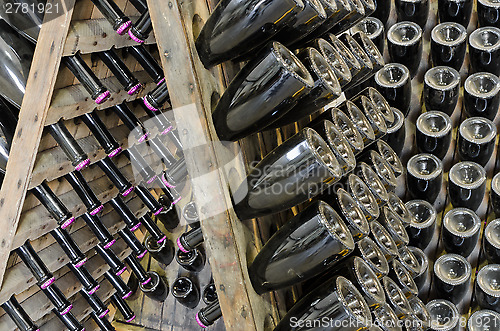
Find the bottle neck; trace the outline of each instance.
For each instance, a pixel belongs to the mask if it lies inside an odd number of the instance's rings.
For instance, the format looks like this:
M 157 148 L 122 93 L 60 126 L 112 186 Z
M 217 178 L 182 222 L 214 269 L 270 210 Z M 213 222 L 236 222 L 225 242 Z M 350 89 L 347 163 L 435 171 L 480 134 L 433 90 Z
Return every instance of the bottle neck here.
M 131 193 L 133 189 L 134 189 L 132 185 L 116 166 L 112 160 L 108 158 L 105 158 L 97 162 L 98 165 L 101 169 L 107 176 L 118 190 L 123 197 L 124 197 Z
M 73 240 L 71 236 L 67 232 L 67 231 L 62 229 L 58 227 L 51 231 L 51 234 L 61 247 L 69 258 L 72 264 L 79 266 L 83 265 L 86 262 L 87 258 Z
M 106 249 L 112 246 L 115 242 L 114 238 L 110 233 L 108 229 L 104 226 L 99 218 L 88 213 L 84 213 L 81 217 L 97 238 L 102 245 Z
M 34 331 L 38 330 L 38 326 L 34 323 L 26 312 L 22 307 L 13 295 L 9 300 L 2 304 L 1 306 L 20 330 L 23 331 Z
M 80 117 L 92 133 L 101 146 L 109 157 L 112 157 L 116 155 L 120 152 L 121 148 L 119 144 L 104 124 L 98 114 L 94 110 L 94 112 L 84 114 Z
M 131 322 L 135 317 L 135 315 L 133 311 L 127 303 L 116 293 L 112 295 L 111 300 L 115 306 L 121 313 L 126 322 Z
M 144 11 L 138 19 L 132 26 L 129 31 L 129 36 L 135 41 L 142 44 L 148 37 L 152 29 L 152 24 L 150 16 L 149 11 Z
M 169 94 L 166 82 L 165 81 L 160 84 L 152 91 L 150 92 L 145 96 L 143 101 L 147 107 L 151 110 L 156 112 L 160 110 L 165 103 L 169 98 Z
M 133 95 L 140 89 L 141 85 L 136 77 L 132 73 L 129 69 L 118 56 L 114 50 L 110 48 L 110 50 L 96 53 L 99 57 L 115 76 L 126 91 L 129 95 Z
M 127 50 L 138 62 L 153 80 L 157 85 L 164 81 L 164 75 L 163 70 L 159 64 L 158 64 L 154 58 L 146 49 L 143 45 L 137 45 L 139 46 L 128 47 Z
M 125 259 L 125 261 L 129 266 L 131 270 L 135 275 L 141 284 L 144 285 L 148 284 L 151 280 L 151 278 L 146 271 L 142 266 L 135 256 L 131 255 Z
M 140 0 L 131 0 L 130 3 L 141 13 L 149 9 L 148 8 L 146 1 Z
M 155 173 L 148 163 L 141 154 L 135 147 L 136 146 L 131 146 L 124 154 L 128 157 L 134 168 L 147 183 L 151 184 L 157 177 Z
M 100 286 L 97 282 L 91 275 L 85 267 L 83 266 L 78 267 L 70 263 L 66 265 L 68 266 L 68 267 L 80 282 L 82 284 L 83 288 L 87 293 L 91 294 L 95 293 Z
M 140 184 L 135 187 L 135 192 L 137 195 L 146 206 L 154 215 L 158 215 L 164 208 L 153 196 L 147 189 Z
M 155 221 L 147 214 L 144 215 L 144 216 L 140 218 L 141 222 L 156 242 L 156 243 L 160 244 L 167 239 L 166 236 L 160 229 L 157 225 Z
M 129 208 L 126 204 L 121 197 L 118 196 L 114 198 L 109 201 L 112 206 L 117 212 L 126 224 L 128 229 L 132 230 L 133 231 L 137 230 L 141 224 L 139 220 L 136 218 L 134 214 Z
M 100 318 L 104 318 L 104 317 L 109 311 L 109 310 L 106 306 L 96 294 L 88 294 L 85 290 L 81 290 L 79 291 L 81 295 L 87 302 L 92 309 L 95 314 Z
M 132 293 L 132 292 L 124 282 L 121 277 L 116 275 L 110 271 L 106 271 L 105 274 L 106 279 L 110 282 L 117 292 L 116 294 L 119 295 L 120 298 L 124 300 L 128 298 Z
M 35 251 L 28 240 L 24 245 L 20 246 L 16 251 L 18 255 L 28 268 L 31 272 L 37 281 L 37 284 L 43 289 L 47 287 L 55 281 L 55 279 L 46 266 Z
M 154 138 L 148 140 L 150 146 L 155 154 L 160 158 L 162 163 L 168 168 L 170 168 L 176 161 L 176 160 L 174 156 L 170 151 L 160 140 L 157 136 Z
M 99 80 L 88 66 L 81 57 L 79 53 L 75 54 L 75 55 L 63 58 L 66 66 L 78 80 L 89 94 L 94 101 L 98 104 L 102 103 L 110 97 L 110 93 Z
M 201 309 L 196 316 L 196 319 L 198 323 L 201 327 L 206 328 L 211 325 L 218 319 L 222 316 L 222 314 L 218 300 L 213 303 Z
M 68 313 L 63 315 L 59 314 L 56 309 L 52 309 L 52 311 L 60 320 L 70 331 L 83 331 L 85 330 L 83 326 L 77 320 L 72 313 Z
M 126 267 L 119 259 L 112 250 L 103 248 L 99 243 L 95 247 L 96 252 L 102 257 L 109 266 L 110 268 L 110 272 L 111 272 L 117 276 L 121 275 L 125 270 L 126 272 Z
M 99 200 L 88 184 L 83 176 L 80 172 L 75 171 L 65 175 L 65 179 L 68 181 L 82 201 L 91 215 L 95 215 L 104 208 Z
M 179 238 L 178 243 L 179 249 L 180 249 L 185 252 L 189 251 L 195 248 L 201 244 L 204 240 L 203 234 L 201 228 L 202 227 L 198 227 L 182 234 Z
M 125 15 L 114 1 L 110 0 L 92 0 L 93 3 L 101 13 L 112 26 L 115 31 L 120 35 L 122 35 L 127 32 L 131 25 L 130 19 Z
M 45 207 L 60 226 L 63 229 L 67 228 L 75 219 L 66 207 L 50 188 L 45 181 L 38 186 L 32 189 L 31 191 L 44 207 Z
M 73 306 L 63 294 L 60 289 L 55 285 L 57 284 L 52 284 L 41 291 L 43 291 L 43 292 L 51 302 L 54 306 L 58 313 L 63 315 L 68 313 L 71 310 Z
M 80 171 L 90 163 L 90 161 L 87 155 L 79 145 L 71 134 L 65 126 L 62 121 L 56 123 L 49 126 L 49 132 L 71 162 L 76 171 Z
M 128 247 L 132 250 L 137 259 L 142 259 L 148 251 L 146 249 L 133 233 L 127 228 L 124 228 L 118 232 L 121 237 L 126 243 Z

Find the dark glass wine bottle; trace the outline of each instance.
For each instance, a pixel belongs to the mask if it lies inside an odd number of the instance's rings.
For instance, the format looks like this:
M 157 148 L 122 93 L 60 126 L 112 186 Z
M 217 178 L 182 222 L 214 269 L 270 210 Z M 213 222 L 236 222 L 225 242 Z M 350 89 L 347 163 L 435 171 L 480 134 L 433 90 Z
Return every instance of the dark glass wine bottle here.
M 142 266 L 138 260 L 134 255 L 129 255 L 129 256 L 125 258 L 125 261 L 129 266 L 131 270 L 137 278 L 141 285 L 145 285 L 150 282 L 151 282 L 151 278 L 144 268 Z
M 140 184 L 135 187 L 135 192 L 137 196 L 141 199 L 149 210 L 155 215 L 157 215 L 162 212 L 164 208 L 153 196 L 148 189 L 147 189 L 141 184 Z
M 15 324 L 21 331 L 39 331 L 38 327 L 29 316 L 13 295 L 8 301 L 4 302 L 1 306 L 7 314 Z
M 68 267 L 80 282 L 82 284 L 83 288 L 88 294 L 92 294 L 96 292 L 100 287 L 100 286 L 97 282 L 92 276 L 87 269 L 83 266 L 78 268 L 74 265 L 70 263 L 67 264 Z
M 66 327 L 68 329 L 71 331 L 85 331 L 85 329 L 71 312 L 63 315 L 59 314 L 56 309 L 52 309 L 52 311 Z
M 40 185 L 35 187 L 31 191 L 34 195 L 48 211 L 50 214 L 56 221 L 62 229 L 64 229 L 74 222 L 75 219 L 72 214 L 50 188 L 44 180 Z
M 188 308 L 193 309 L 198 305 L 200 298 L 200 292 L 196 283 L 189 277 L 179 277 L 172 283 L 172 294 L 176 299 L 180 303 Z
M 97 164 L 101 169 L 107 176 L 118 190 L 121 195 L 125 197 L 133 191 L 134 187 L 117 167 L 112 160 L 108 158 L 104 158 L 97 162 Z
M 99 318 L 95 312 L 91 312 L 90 315 L 91 317 L 94 321 L 101 331 L 114 331 L 116 330 L 112 324 L 111 324 L 107 318 L 103 317 L 104 318 Z
M 197 227 L 180 235 L 177 240 L 176 242 L 179 249 L 180 250 L 185 253 L 195 248 L 203 243 L 204 239 L 201 227 Z
M 92 309 L 93 311 L 100 319 L 105 317 L 105 315 L 109 313 L 109 309 L 107 307 L 102 301 L 96 294 L 90 294 L 83 290 L 79 290 L 80 294 L 87 302 Z
M 99 57 L 115 76 L 119 82 L 129 95 L 132 95 L 138 92 L 142 86 L 139 81 L 125 64 L 118 56 L 114 50 L 112 49 L 106 51 L 98 52 L 97 54 Z
M 199 272 L 203 269 L 206 261 L 205 253 L 202 247 L 197 247 L 186 252 L 180 251 L 182 250 L 177 250 L 175 258 L 178 264 L 186 270 L 194 273 Z
M 125 300 L 120 297 L 118 293 L 116 293 L 111 296 L 111 301 L 116 308 L 117 309 L 121 312 L 122 316 L 126 322 L 130 322 L 135 319 L 136 316 L 130 307 L 125 301 Z
M 162 67 L 158 64 L 154 58 L 146 49 L 143 45 L 136 45 L 138 46 L 128 47 L 127 50 L 138 62 L 158 86 L 164 81 L 164 75 Z
M 131 131 L 132 131 L 136 139 L 140 142 L 145 141 L 149 133 L 148 132 L 144 125 L 135 115 L 130 109 L 124 101 L 123 103 L 110 107 L 117 115 L 127 127 Z
M 50 232 L 52 236 L 58 243 L 69 258 L 71 263 L 75 265 L 78 268 L 85 264 L 87 258 L 83 252 L 80 249 L 66 230 L 60 228 L 56 228 Z
M 96 251 L 102 258 L 103 258 L 110 268 L 110 271 L 117 276 L 119 276 L 124 272 L 128 269 L 127 268 L 122 261 L 120 261 L 118 257 L 116 255 L 112 250 L 103 248 L 100 244 L 98 244 L 94 247 Z
M 42 288 L 42 291 L 53 305 L 60 315 L 64 315 L 68 313 L 73 307 L 73 306 L 64 295 L 56 284 L 51 284 L 45 288 Z
M 144 216 L 140 218 L 141 222 L 148 231 L 155 241 L 160 245 L 163 241 L 167 240 L 167 236 L 162 232 L 154 220 L 147 214 L 144 215 Z
M 87 155 L 73 137 L 65 126 L 62 120 L 61 120 L 56 123 L 48 126 L 49 132 L 61 148 L 65 154 L 69 159 L 74 167 L 76 171 L 80 171 L 87 166 L 91 162 Z
M 218 300 L 218 298 L 215 284 L 214 283 L 210 283 L 204 288 L 202 296 L 204 303 L 208 305 Z
M 143 98 L 143 102 L 146 107 L 150 110 L 156 112 L 160 111 L 160 110 L 165 103 L 170 97 L 166 82 L 165 81 L 160 84 L 153 90 L 147 94 Z
M 144 43 L 153 29 L 151 20 L 150 15 L 148 9 L 142 13 L 134 24 L 133 24 L 128 32 L 130 38 L 140 44 Z
M 148 163 L 137 149 L 136 146 L 130 146 L 123 154 L 129 159 L 135 171 L 137 171 L 142 178 L 147 184 L 151 184 L 157 177 L 155 173 Z
M 113 136 L 106 127 L 97 113 L 98 112 L 92 111 L 94 112 L 87 113 L 81 116 L 80 117 L 92 133 L 105 152 L 110 158 L 118 155 L 122 148 Z
M 118 196 L 110 200 L 110 203 L 120 216 L 127 226 L 127 227 L 131 232 L 135 231 L 140 227 L 141 223 L 135 216 L 134 214 L 127 205 L 121 197 Z
M 115 31 L 120 35 L 126 34 L 132 23 L 130 19 L 123 13 L 116 3 L 112 0 L 91 0 L 96 7 L 112 26 Z
M 54 277 L 51 273 L 38 255 L 33 248 L 29 240 L 27 240 L 24 244 L 16 249 L 16 252 L 21 259 L 32 273 L 36 281 L 38 286 L 43 289 L 47 287 L 55 281 Z
M 200 309 L 200 310 L 196 315 L 196 320 L 199 326 L 203 328 L 207 328 L 211 325 L 213 325 L 216 321 L 218 319 L 223 316 L 222 315 L 220 305 L 218 300 L 214 302 Z
M 106 249 L 112 246 L 116 241 L 113 237 L 109 231 L 102 223 L 102 222 L 98 216 L 92 215 L 88 213 L 84 213 L 81 217 L 102 245 Z
M 83 176 L 80 172 L 74 171 L 64 176 L 69 183 L 77 194 L 86 207 L 88 212 L 93 216 L 100 212 L 104 208 L 102 204 L 90 187 Z
M 105 277 L 115 289 L 117 293 L 116 293 L 120 298 L 124 300 L 128 298 L 133 293 L 130 289 L 125 283 L 121 277 L 108 270 L 104 273 Z
M 262 293 L 290 286 L 315 276 L 334 266 L 337 262 L 345 257 L 354 250 L 355 246 L 354 240 L 349 230 L 342 219 L 332 207 L 322 201 L 314 203 L 290 220 L 272 236 L 256 257 L 249 268 L 249 275 L 253 286 L 257 293 Z M 293 273 L 282 271 L 294 269 Z
M 148 271 L 147 273 L 151 280 L 145 284 L 140 284 L 141 291 L 147 296 L 151 299 L 160 302 L 164 302 L 169 293 L 169 289 L 164 278 L 154 271 Z
M 142 13 L 148 9 L 148 7 L 146 1 L 142 0 L 130 0 L 132 1 L 128 1 L 141 13 Z
M 159 138 L 160 137 L 156 137 L 149 139 L 147 142 L 147 146 L 151 148 L 155 154 L 159 157 L 161 161 L 165 166 L 167 168 L 169 168 L 177 161 L 173 154 L 170 151 L 163 143 Z
M 143 245 L 137 238 L 128 228 L 121 229 L 118 233 L 121 237 L 126 243 L 128 247 L 132 250 L 137 259 L 142 259 L 145 255 L 147 252 L 146 248 Z

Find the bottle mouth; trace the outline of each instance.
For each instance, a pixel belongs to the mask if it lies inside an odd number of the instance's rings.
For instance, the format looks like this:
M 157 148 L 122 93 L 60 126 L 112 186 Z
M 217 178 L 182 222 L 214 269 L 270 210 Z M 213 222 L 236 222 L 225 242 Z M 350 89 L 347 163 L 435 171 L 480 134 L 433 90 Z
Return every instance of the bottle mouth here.
M 216 291 L 215 284 L 214 285 L 213 283 L 206 286 L 203 292 L 203 301 L 207 304 L 209 304 L 219 299 L 218 298 Z
M 348 228 L 342 219 L 332 207 L 325 203 L 320 201 L 318 208 L 321 222 L 326 228 L 331 236 L 336 239 L 350 252 L 354 250 L 355 246 L 354 240 Z
M 368 238 L 364 238 L 357 243 L 358 247 L 365 262 L 366 262 L 370 265 L 372 269 L 376 271 L 379 277 L 387 275 L 389 271 L 389 266 L 387 260 L 380 249 L 377 245 L 372 239 Z
M 404 288 L 406 293 L 410 293 L 415 296 L 418 295 L 418 289 L 411 275 L 401 262 L 397 260 L 393 260 L 392 263 L 392 267 L 397 278 L 399 284 L 401 284 L 403 288 Z
M 368 187 L 358 176 L 351 174 L 348 178 L 349 189 L 355 198 L 359 203 L 364 210 L 369 214 L 369 219 L 377 219 L 380 214 L 380 211 L 377 202 L 375 198 Z
M 383 56 L 380 51 L 374 43 L 365 33 L 360 31 L 355 34 L 354 38 L 362 47 L 363 53 L 364 51 L 372 63 L 373 70 L 378 70 L 384 66 L 385 62 Z
M 469 75 L 464 84 L 465 91 L 469 94 L 477 98 L 486 99 L 492 98 L 498 94 L 500 90 L 500 81 L 499 77 L 493 74 L 485 72 L 482 72 Z
M 330 33 L 328 36 L 328 40 L 345 62 L 350 70 L 351 74 L 352 75 L 362 70 L 362 66 L 356 57 L 348 47 L 343 43 L 334 35 Z
M 398 325 L 399 321 L 398 317 L 390 306 L 386 302 L 372 311 L 374 318 L 378 325 L 383 326 L 385 331 L 401 331 L 402 329 Z
M 429 227 L 436 222 L 437 212 L 433 205 L 428 202 L 424 200 L 411 200 L 406 203 L 406 206 L 412 216 L 412 221 L 410 225 L 412 228 L 423 229 Z
M 454 208 L 445 214 L 443 221 L 443 225 L 448 231 L 456 236 L 464 238 L 465 237 L 470 237 L 476 234 L 480 229 L 481 225 L 481 221 L 479 217 L 471 210 L 466 208 Z
M 337 292 L 339 299 L 348 315 L 354 319 L 354 323 L 356 323 L 361 326 L 366 327 L 371 324 L 372 320 L 369 308 L 366 302 L 363 298 L 361 294 L 351 282 L 345 278 L 341 276 L 339 276 L 336 281 Z
M 399 248 L 399 257 L 400 261 L 403 265 L 410 273 L 412 276 L 417 275 L 420 270 L 421 265 L 420 267 L 418 260 L 408 248 L 407 246 L 402 246 L 404 247 Z
M 337 78 L 331 67 L 323 56 L 315 49 L 310 46 L 307 50 L 311 65 L 311 68 L 322 83 L 323 87 L 329 90 L 332 95 L 336 98 L 341 95 L 342 91 L 341 87 Z
M 397 180 L 394 172 L 390 166 L 385 160 L 378 152 L 371 150 L 370 153 L 370 158 L 375 168 L 377 174 L 386 182 L 388 186 L 393 188 L 397 186 Z
M 344 170 L 344 174 L 348 173 L 355 168 L 356 164 L 356 160 L 353 152 L 348 142 L 344 136 L 335 126 L 331 121 L 325 120 L 324 123 L 328 142 L 332 150 L 340 163 L 342 163 Z
M 421 325 L 424 329 L 428 329 L 430 326 L 431 317 L 430 314 L 425 305 L 418 297 L 414 296 L 413 297 L 409 299 L 409 301 L 410 307 L 413 312 L 413 313 L 422 325 Z
M 351 120 L 354 124 L 358 131 L 363 136 L 365 141 L 371 141 L 375 140 L 375 133 L 372 126 L 363 112 L 351 101 L 346 101 L 346 107 L 348 112 Z
M 443 137 L 451 132 L 452 126 L 450 117 L 446 114 L 442 112 L 438 111 L 429 111 L 421 114 L 418 118 L 416 124 L 418 130 L 423 133 L 427 136 L 438 137 Z
M 430 180 L 442 175 L 443 171 L 443 166 L 441 160 L 432 154 L 422 153 L 421 154 L 417 154 L 410 158 L 407 165 L 407 169 L 410 174 L 414 177 L 425 180 Z
M 350 1 L 351 7 L 351 9 L 359 14 L 363 16 L 365 16 L 365 8 L 361 0 L 352 0 Z
M 475 189 L 481 186 L 486 180 L 486 172 L 484 168 L 478 164 L 474 162 L 467 161 L 463 161 L 453 165 L 449 172 L 449 180 L 458 186 L 463 188 L 470 189 Z
M 355 201 L 348 192 L 341 188 L 337 190 L 337 200 L 340 207 L 343 215 L 345 219 L 354 230 L 351 232 L 357 233 L 356 238 L 359 239 L 369 234 L 370 230 L 368 222 L 363 212 Z
M 432 30 L 431 35 L 432 40 L 437 43 L 443 45 L 449 46 L 458 45 L 466 40 L 467 36 L 467 32 L 465 27 L 460 24 L 453 22 L 447 22 L 436 25 Z
M 383 211 L 386 228 L 393 238 L 398 246 L 407 245 L 409 244 L 409 237 L 407 232 L 401 220 L 391 209 L 384 205 Z
M 454 304 L 446 300 L 439 299 L 430 301 L 426 306 L 430 316 L 430 322 L 432 330 L 447 331 L 453 329 L 457 325 L 459 321 L 460 316 L 457 308 Z
M 383 135 L 387 133 L 387 126 L 384 118 L 376 106 L 372 102 L 370 99 L 365 96 L 361 96 L 361 101 L 364 113 L 373 126 L 375 126 L 377 130 L 377 135 Z
M 480 3 L 487 7 L 500 8 L 500 0 L 478 0 L 478 3 Z
M 310 5 L 313 10 L 317 13 L 317 16 L 323 20 L 324 20 L 328 17 L 327 16 L 325 9 L 319 0 L 309 0 Z
M 500 49 L 500 29 L 495 27 L 483 27 L 475 30 L 470 34 L 469 38 L 469 42 L 472 47 L 479 50 L 487 52 L 491 52 Z
M 457 87 L 460 81 L 460 76 L 457 70 L 450 67 L 442 66 L 438 66 L 430 69 L 425 73 L 424 78 L 425 83 L 429 86 L 436 90 L 445 91 L 451 90 Z
M 500 264 L 490 264 L 485 266 L 481 269 L 477 275 L 477 285 L 487 294 L 493 297 L 498 298 L 500 297 Z
M 409 305 L 408 301 L 406 297 L 402 291 L 392 279 L 386 276 L 382 280 L 386 293 L 386 297 L 393 307 L 397 308 L 400 312 L 395 311 L 395 312 L 399 318 L 411 315 L 411 309 Z
M 186 277 L 180 277 L 176 279 L 172 285 L 172 293 L 175 298 L 186 298 L 193 290 L 194 285 L 191 279 L 190 279 Z
M 473 313 L 469 319 L 467 325 L 467 329 L 471 331 L 484 331 L 485 325 L 500 325 L 500 313 L 490 310 L 480 310 Z M 483 1 L 477 0 L 481 2 Z M 499 5 L 500 7 L 500 2 Z
M 439 279 L 443 282 L 447 284 L 455 286 L 463 284 L 469 280 L 471 275 L 471 265 L 465 258 L 460 255 L 456 254 L 447 254 L 439 257 L 436 261 L 434 267 L 434 272 Z
M 339 163 L 335 157 L 332 151 L 328 145 L 315 130 L 309 128 L 305 128 L 306 138 L 310 149 L 312 153 L 316 156 L 316 160 L 322 164 L 327 168 L 331 175 L 331 180 L 337 181 L 342 175 L 342 170 Z
M 376 3 L 372 0 L 361 0 L 363 4 L 365 7 L 365 12 L 367 8 L 370 12 L 371 13 L 366 12 L 365 14 L 366 16 L 370 15 L 375 11 L 377 7 Z
M 402 128 L 404 124 L 405 118 L 404 114 L 398 109 L 393 107 L 391 107 L 391 109 L 394 115 L 394 121 L 388 124 L 387 133 L 387 134 L 391 134 L 396 132 Z
M 400 158 L 399 157 L 388 143 L 382 140 L 378 140 L 380 141 L 377 141 L 377 149 L 379 153 L 386 161 L 391 167 L 395 174 L 399 176 L 403 173 L 403 166 Z
M 429 261 L 427 255 L 420 249 L 416 247 L 413 247 L 409 246 L 408 248 L 413 254 L 416 258 L 420 267 L 420 269 L 418 273 L 414 278 L 415 278 L 424 274 L 427 270 L 429 265 Z
M 375 80 L 377 84 L 383 87 L 390 88 L 396 88 L 401 87 L 409 81 L 410 77 L 409 69 L 402 64 L 396 63 L 387 64 L 375 74 Z
M 327 62 L 333 70 L 336 76 L 341 78 L 342 81 L 349 82 L 352 78 L 349 68 L 343 58 L 335 48 L 329 43 L 325 40 L 320 38 L 317 42 L 318 49 L 326 60 Z
M 397 45 L 404 46 L 409 46 L 418 43 L 422 38 L 422 30 L 419 25 L 413 22 L 406 21 L 404 22 L 400 22 L 395 24 L 388 30 L 387 37 L 390 42 Z
M 485 236 L 487 241 L 496 248 L 500 250 L 500 219 L 495 219 L 488 224 L 485 230 Z
M 359 164 L 362 176 L 365 183 L 369 188 L 377 200 L 380 200 L 380 204 L 386 203 L 389 197 L 388 193 L 385 187 L 380 178 L 370 166 L 363 162 Z
M 371 101 L 377 108 L 386 121 L 388 129 L 389 131 L 389 124 L 393 124 L 396 119 L 396 115 L 385 98 L 375 88 L 369 87 L 368 90 L 368 94 Z M 405 117 L 401 115 L 403 118 Z
M 358 61 L 363 67 L 366 66 L 369 70 L 373 70 L 373 65 L 371 60 L 364 49 L 363 49 L 353 37 L 348 34 L 345 34 L 341 36 L 344 37 L 349 49 L 354 56 L 355 56 Z
M 401 219 L 401 220 L 405 226 L 406 226 L 412 223 L 413 219 L 411 214 L 407 208 L 405 204 L 395 193 L 391 192 L 389 194 L 388 207 L 392 209 Z
M 352 147 L 354 151 L 360 151 L 364 149 L 363 139 L 360 132 L 357 129 L 355 125 L 345 113 L 333 107 L 332 112 L 332 121 L 339 131 L 341 131 L 344 136 Z
M 279 42 L 272 42 L 272 51 L 277 60 L 280 65 L 296 79 L 300 81 L 305 85 L 311 89 L 314 85 L 314 81 L 311 75 L 307 69 L 299 59 L 289 50 Z
M 370 222 L 371 232 L 373 235 L 374 241 L 376 242 L 383 252 L 385 252 L 386 256 L 397 257 L 399 254 L 397 249 L 396 244 L 393 239 L 385 228 L 377 221 Z
M 148 251 L 152 253 L 157 253 L 161 251 L 166 245 L 167 240 L 162 240 L 158 242 L 156 242 L 152 236 L 148 236 L 145 241 L 145 245 Z
M 193 249 L 185 252 L 180 250 L 178 250 L 176 255 L 176 259 L 179 264 L 184 265 L 192 264 L 194 261 L 198 256 L 197 247 Z
M 361 287 L 363 289 L 364 295 L 368 297 L 379 305 L 385 303 L 385 294 L 381 284 L 377 276 L 367 263 L 363 261 L 360 257 L 355 257 L 353 263 L 354 261 L 354 272 L 357 278 L 357 282 Z
M 371 39 L 377 38 L 379 36 L 383 33 L 384 29 L 382 22 L 378 19 L 374 17 L 366 17 L 353 27 L 351 30 L 353 34 L 359 31 L 363 32 L 364 33 Z
M 145 284 L 140 284 L 141 290 L 146 292 L 150 292 L 155 290 L 158 286 L 160 281 L 159 275 L 155 272 L 149 271 L 146 273 L 150 276 L 151 280 L 151 281 Z

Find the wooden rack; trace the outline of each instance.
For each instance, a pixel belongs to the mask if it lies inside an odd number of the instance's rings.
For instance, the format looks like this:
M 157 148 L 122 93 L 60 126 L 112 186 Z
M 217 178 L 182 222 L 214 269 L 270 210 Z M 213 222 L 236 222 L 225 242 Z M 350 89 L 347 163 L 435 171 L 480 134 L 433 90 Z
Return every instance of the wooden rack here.
M 56 222 L 34 196 L 26 192 L 45 180 L 76 218 L 85 212 L 85 207 L 67 182 L 59 178 L 75 169 L 45 128 L 63 118 L 65 125 L 90 158 L 92 164 L 107 156 L 85 125 L 74 118 L 97 109 L 101 110 L 123 102 L 138 99 L 157 86 L 146 74 L 132 56 L 125 57 L 124 62 L 144 86 L 139 94 L 131 96 L 122 89 L 117 80 L 101 62 L 93 63 L 90 53 L 106 50 L 113 47 L 117 49 L 138 44 L 127 37 L 118 35 L 89 0 L 70 0 L 59 3 L 64 6 L 64 14 L 46 14 L 39 37 L 31 69 L 7 168 L 7 172 L 0 193 L 0 286 L 0 303 L 6 302 L 14 293 L 23 307 L 43 330 L 63 329 L 62 324 L 51 312 L 52 305 L 36 285 L 33 277 L 27 268 L 12 251 L 29 239 L 41 258 L 56 278 L 56 283 L 63 293 L 74 304 L 72 311 L 89 331 L 98 328 L 88 317 L 91 311 L 83 297 L 76 294 L 82 286 L 65 265 L 69 260 L 49 232 L 58 226 Z M 98 292 L 100 298 L 106 303 L 115 290 L 102 276 L 109 267 L 92 249 L 98 241 L 80 217 L 67 228 L 88 260 L 85 266 L 102 287 Z M 60 65 L 62 57 L 71 55 L 80 53 L 95 74 L 112 93 L 111 98 L 97 106 L 71 73 Z M 91 165 L 81 172 L 103 205 L 117 195 L 118 191 L 97 165 Z M 124 150 L 129 147 L 129 131 L 114 113 L 100 112 L 100 117 Z M 107 203 L 100 215 L 103 223 L 115 237 L 118 230 L 126 226 L 112 207 Z M 124 199 L 138 218 L 148 211 L 139 198 L 132 194 Z M 123 155 L 114 157 L 115 164 L 130 181 L 134 176 L 129 160 Z M 118 4 L 133 21 L 140 15 L 127 0 L 117 0 Z M 118 240 L 112 248 L 121 260 L 131 253 L 122 240 Z M 0 330 L 14 330 L 15 326 L 8 316 L 0 308 Z M 148 118 L 140 107 L 130 104 L 132 110 L 142 121 Z M 145 43 L 155 53 L 155 39 L 152 33 Z M 140 230 L 134 233 L 143 241 L 146 232 Z M 126 281 L 130 275 L 127 271 L 121 277 Z M 112 308 L 110 313 L 111 319 L 116 311 Z

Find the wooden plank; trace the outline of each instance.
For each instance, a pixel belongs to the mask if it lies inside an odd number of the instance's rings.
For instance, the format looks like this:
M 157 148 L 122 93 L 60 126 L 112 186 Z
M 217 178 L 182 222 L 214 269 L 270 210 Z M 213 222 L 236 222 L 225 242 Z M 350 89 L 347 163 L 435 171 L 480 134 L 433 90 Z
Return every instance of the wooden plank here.
M 0 227 L 3 231 L 0 235 L 0 286 L 2 281 L 10 250 L 19 219 L 29 180 L 34 164 L 39 143 L 52 96 L 56 78 L 61 59 L 63 47 L 73 10 L 74 0 L 69 0 L 60 4 L 65 7 L 66 13 L 47 13 L 39 37 L 27 83 L 26 92 L 19 115 L 19 123 L 16 129 L 15 136 L 10 153 L 6 176 L 0 192 Z
M 122 88 L 117 79 L 113 77 L 100 80 L 111 91 L 111 97 L 102 104 L 98 105 L 89 97 L 85 89 L 79 84 L 70 86 L 60 89 L 54 91 L 53 101 L 50 106 L 45 125 L 56 123 L 60 119 L 70 119 L 92 111 L 95 109 L 104 109 L 121 103 L 124 101 L 131 101 L 143 96 L 156 87 L 156 83 L 152 82 L 148 75 L 143 71 L 133 73 L 145 87 L 139 93 L 132 96 L 128 95 Z

